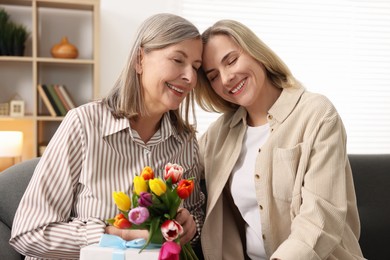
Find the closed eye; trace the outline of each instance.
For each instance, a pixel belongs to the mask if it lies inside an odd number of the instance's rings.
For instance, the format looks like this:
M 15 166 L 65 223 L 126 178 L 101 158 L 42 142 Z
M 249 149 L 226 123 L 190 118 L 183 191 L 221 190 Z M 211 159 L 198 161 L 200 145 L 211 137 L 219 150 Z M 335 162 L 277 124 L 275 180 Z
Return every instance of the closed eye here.
M 230 60 L 229 59 L 228 65 L 230 65 L 234 64 L 237 60 L 239 58 L 234 58 Z
M 210 75 L 208 78 L 210 82 L 212 82 L 217 79 L 219 74 L 214 74 L 216 75 Z

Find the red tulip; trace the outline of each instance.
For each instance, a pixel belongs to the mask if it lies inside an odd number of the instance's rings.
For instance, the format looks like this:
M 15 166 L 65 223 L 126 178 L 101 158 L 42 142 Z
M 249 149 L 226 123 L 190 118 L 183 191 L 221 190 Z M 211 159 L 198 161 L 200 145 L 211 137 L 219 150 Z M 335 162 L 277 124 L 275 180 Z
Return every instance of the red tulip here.
M 183 174 L 183 169 L 180 165 L 176 164 L 169 163 L 165 166 L 164 179 L 167 180 L 170 178 L 171 178 L 172 182 L 172 184 L 176 184 L 181 178 Z
M 194 188 L 194 182 L 191 180 L 187 180 L 185 179 L 180 181 L 177 188 L 177 192 L 178 196 L 182 199 L 185 199 L 189 197 L 192 192 Z
M 161 232 L 164 238 L 168 241 L 172 241 L 178 238 L 183 232 L 183 228 L 177 221 L 173 220 L 165 220 L 161 226 Z

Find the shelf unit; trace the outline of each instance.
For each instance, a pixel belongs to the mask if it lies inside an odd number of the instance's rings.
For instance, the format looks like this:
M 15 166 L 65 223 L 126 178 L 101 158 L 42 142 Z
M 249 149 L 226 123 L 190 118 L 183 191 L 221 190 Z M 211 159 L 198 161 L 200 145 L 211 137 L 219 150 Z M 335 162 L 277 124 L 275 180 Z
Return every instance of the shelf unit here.
M 24 57 L 12 56 L 0 56 L 0 103 L 7 103 L 16 95 L 22 98 L 25 104 L 25 113 L 23 117 L 0 116 L 0 130 L 22 131 L 24 135 L 23 151 L 22 160 L 40 156 L 39 147 L 48 143 L 64 117 L 52 117 L 48 112 L 37 91 L 37 84 L 64 84 L 77 106 L 99 98 L 99 27 L 100 5 L 99 0 L 0 0 L 0 7 L 5 9 L 13 22 L 24 25 L 28 28 L 30 35 L 26 43 Z M 79 56 L 75 59 L 60 59 L 51 57 L 50 51 L 53 45 L 61 41 L 64 36 L 68 37 L 68 40 L 78 48 Z

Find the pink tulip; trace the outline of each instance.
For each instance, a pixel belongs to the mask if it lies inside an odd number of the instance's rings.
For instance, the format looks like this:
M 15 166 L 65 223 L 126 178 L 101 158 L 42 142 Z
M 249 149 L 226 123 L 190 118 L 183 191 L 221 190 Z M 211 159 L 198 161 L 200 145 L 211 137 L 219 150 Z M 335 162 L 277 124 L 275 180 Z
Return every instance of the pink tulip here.
M 171 178 L 173 184 L 177 183 L 181 178 L 183 174 L 183 169 L 180 165 L 176 164 L 169 163 L 165 166 L 164 179 L 167 180 L 170 178 Z
M 166 220 L 161 226 L 161 232 L 164 238 L 168 241 L 172 241 L 178 238 L 183 232 L 183 228 L 177 221 L 173 220 Z
M 147 208 L 143 207 L 137 207 L 132 209 L 131 209 L 128 216 L 130 222 L 134 224 L 139 225 L 145 222 L 149 217 L 149 212 Z
M 180 245 L 175 242 L 170 241 L 166 241 L 162 246 L 160 250 L 158 260 L 179 260 L 179 257 L 181 249 Z

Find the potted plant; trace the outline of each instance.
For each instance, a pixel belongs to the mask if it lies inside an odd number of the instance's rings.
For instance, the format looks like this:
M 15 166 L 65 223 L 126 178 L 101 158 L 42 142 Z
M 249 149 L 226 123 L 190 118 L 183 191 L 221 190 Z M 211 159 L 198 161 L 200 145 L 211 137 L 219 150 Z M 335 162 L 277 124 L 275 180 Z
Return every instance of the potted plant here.
M 24 55 L 25 43 L 27 39 L 28 35 L 28 33 L 26 27 L 23 25 L 14 25 L 13 29 L 12 38 L 13 38 L 12 45 L 12 51 L 14 56 L 22 56 Z
M 0 55 L 6 55 L 5 40 L 5 34 L 8 34 L 8 32 L 5 32 L 9 19 L 9 16 L 7 12 L 2 8 L 0 10 Z
M 9 16 L 4 9 L 0 9 L 0 55 L 19 56 L 24 56 L 25 43 L 29 34 L 26 27 L 23 25 L 16 24 L 9 20 Z

